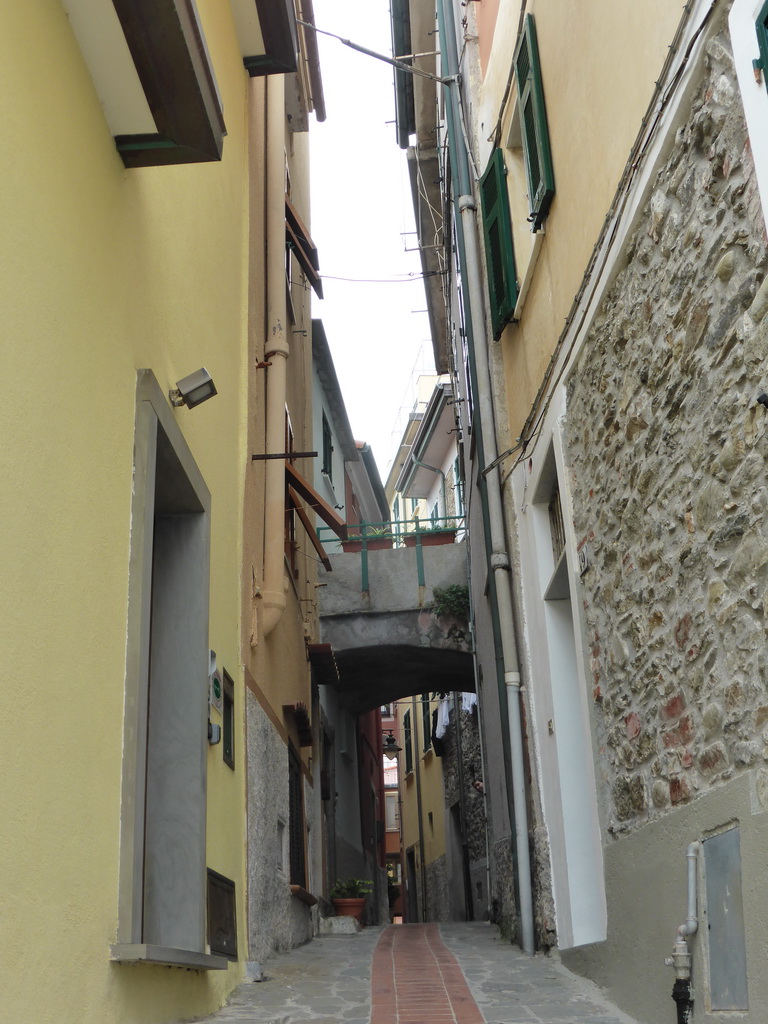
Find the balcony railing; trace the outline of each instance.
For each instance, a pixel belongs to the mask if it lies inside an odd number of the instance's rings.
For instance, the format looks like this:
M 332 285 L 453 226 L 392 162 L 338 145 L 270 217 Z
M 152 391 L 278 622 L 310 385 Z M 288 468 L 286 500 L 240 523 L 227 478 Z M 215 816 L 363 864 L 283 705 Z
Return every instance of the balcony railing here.
M 465 516 L 444 516 L 427 520 L 418 518 L 375 523 L 348 524 L 348 539 L 340 542 L 328 526 L 317 527 L 318 537 L 329 555 L 341 552 L 361 554 L 361 583 L 363 592 L 369 590 L 368 565 L 368 552 L 374 550 L 401 548 L 414 548 L 419 586 L 425 586 L 423 547 L 462 541 L 465 536 Z

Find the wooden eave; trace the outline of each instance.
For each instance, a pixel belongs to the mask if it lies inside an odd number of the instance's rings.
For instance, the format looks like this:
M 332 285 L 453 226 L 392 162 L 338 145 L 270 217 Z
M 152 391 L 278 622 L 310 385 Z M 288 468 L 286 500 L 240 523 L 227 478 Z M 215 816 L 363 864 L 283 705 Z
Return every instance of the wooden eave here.
M 126 167 L 136 167 L 220 160 L 226 129 L 213 73 L 208 60 L 204 41 L 191 0 L 112 0 L 157 128 L 157 133 L 144 135 L 117 135 L 115 141 Z

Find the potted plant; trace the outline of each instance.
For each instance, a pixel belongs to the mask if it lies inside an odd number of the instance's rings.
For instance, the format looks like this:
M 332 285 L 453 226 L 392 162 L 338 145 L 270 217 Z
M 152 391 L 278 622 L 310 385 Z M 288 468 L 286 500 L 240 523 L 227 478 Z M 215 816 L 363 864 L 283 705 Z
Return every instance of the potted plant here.
M 444 526 L 436 524 L 423 528 L 418 527 L 415 531 L 404 534 L 404 542 L 406 547 L 415 547 L 417 543 L 417 538 L 420 538 L 422 546 L 429 546 L 454 543 L 457 529 L 453 526 Z
M 330 891 L 330 897 L 337 916 L 351 916 L 356 918 L 361 924 L 367 896 L 372 887 L 372 882 L 367 880 L 354 878 L 347 878 L 335 882 Z
M 392 547 L 392 532 L 387 528 L 368 527 L 364 525 L 362 528 L 363 532 L 349 535 L 347 540 L 342 541 L 343 552 L 358 552 L 362 550 L 364 533 L 367 550 L 387 549 Z

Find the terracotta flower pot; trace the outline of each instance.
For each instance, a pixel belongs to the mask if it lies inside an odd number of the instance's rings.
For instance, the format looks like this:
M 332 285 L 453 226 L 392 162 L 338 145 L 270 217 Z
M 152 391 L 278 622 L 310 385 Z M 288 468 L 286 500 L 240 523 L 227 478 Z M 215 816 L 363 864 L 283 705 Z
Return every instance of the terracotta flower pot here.
M 392 549 L 392 541 L 391 537 L 371 537 L 367 539 L 367 549 L 371 550 Z M 355 537 L 354 537 L 342 542 L 342 548 L 345 553 L 358 552 L 362 551 L 362 540 Z
M 362 917 L 366 901 L 366 897 L 350 897 L 346 898 L 334 897 L 332 901 L 337 916 L 348 916 L 355 917 L 362 925 Z
M 404 540 L 406 547 L 415 547 L 417 542 L 416 537 L 420 536 L 422 546 L 433 546 L 453 543 L 455 540 L 456 532 L 455 528 L 436 531 L 423 531 L 419 533 L 409 533 L 405 535 Z

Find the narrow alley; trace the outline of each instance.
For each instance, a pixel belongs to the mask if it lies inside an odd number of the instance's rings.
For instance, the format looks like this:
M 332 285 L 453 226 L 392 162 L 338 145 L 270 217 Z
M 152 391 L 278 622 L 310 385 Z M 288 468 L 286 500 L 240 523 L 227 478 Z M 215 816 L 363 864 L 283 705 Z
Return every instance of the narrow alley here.
M 359 934 L 326 936 L 269 960 L 262 981 L 242 984 L 234 993 L 227 1007 L 214 1015 L 198 1020 L 198 1024 L 296 1024 L 306 1021 L 316 1024 L 541 1024 L 634 1024 L 633 1020 L 607 1002 L 593 984 L 568 972 L 555 957 L 540 955 L 531 958 L 503 941 L 495 927 L 479 923 L 435 923 L 364 928 Z
M 7 681 L 0 776 L 0 1024 L 708 1024 L 768 1022 L 768 842 L 768 0 L 8 0 L 0 3 L 0 191 L 4 393 L 0 409 L 0 651 Z

